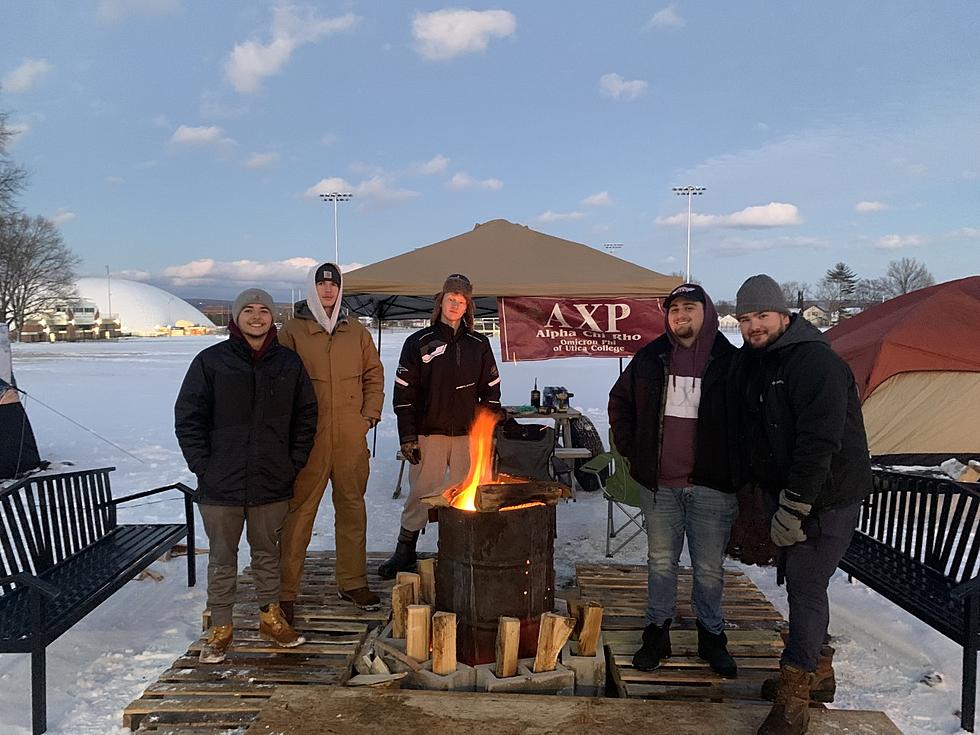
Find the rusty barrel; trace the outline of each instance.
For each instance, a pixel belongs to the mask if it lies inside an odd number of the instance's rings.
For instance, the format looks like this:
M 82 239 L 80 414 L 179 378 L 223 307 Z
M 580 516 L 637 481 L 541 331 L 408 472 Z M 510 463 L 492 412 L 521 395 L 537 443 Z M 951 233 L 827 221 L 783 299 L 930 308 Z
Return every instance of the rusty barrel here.
M 498 618 L 505 615 L 521 620 L 519 656 L 524 657 L 534 656 L 536 649 L 540 614 L 554 610 L 554 570 L 555 506 L 542 506 L 495 512 L 468 512 L 449 507 L 439 507 L 438 561 L 436 575 L 436 609 L 457 613 L 457 656 L 460 661 L 472 665 L 494 661 Z

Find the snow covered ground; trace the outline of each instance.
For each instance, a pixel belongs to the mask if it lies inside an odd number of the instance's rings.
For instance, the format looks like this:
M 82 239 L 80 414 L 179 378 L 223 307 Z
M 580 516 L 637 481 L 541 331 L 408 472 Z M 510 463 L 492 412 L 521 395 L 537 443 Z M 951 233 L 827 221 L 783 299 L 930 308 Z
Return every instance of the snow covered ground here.
M 189 361 L 215 337 L 123 340 L 119 342 L 13 346 L 14 369 L 21 387 L 37 399 L 25 401 L 44 458 L 90 467 L 114 465 L 113 488 L 116 496 L 177 481 L 194 484 L 194 477 L 186 470 L 173 434 L 173 401 Z M 121 726 L 121 710 L 199 635 L 207 557 L 200 556 L 197 589 L 187 589 L 183 558 L 152 566 L 165 580 L 131 582 L 48 648 L 48 732 L 75 735 L 129 732 Z M 840 572 L 831 585 L 832 621 L 839 687 L 835 706 L 884 710 L 905 733 L 957 733 L 962 649 L 860 584 L 849 584 Z M 532 383 L 564 386 L 576 395 L 571 402 L 590 417 L 603 437 L 607 436 L 606 395 L 618 372 L 618 360 L 576 358 L 546 362 L 501 365 L 503 398 L 507 404 L 527 404 Z M 368 548 L 389 551 L 397 533 L 402 502 L 390 498 L 398 472 L 396 427 L 389 399 L 381 425 L 368 493 Z M 605 502 L 596 494 L 579 493 L 577 501 L 559 507 L 556 563 L 563 582 L 571 578 L 576 562 L 604 560 Z M 8 654 L 0 657 L 0 732 L 12 735 L 30 733 L 29 656 Z M 182 518 L 182 502 L 175 492 L 172 500 L 137 501 L 120 514 L 120 520 L 169 521 Z M 786 615 L 785 597 L 771 571 L 740 565 Z M 334 547 L 332 508 L 326 501 L 319 514 L 311 549 L 329 549 Z M 389 385 L 406 332 L 384 332 L 381 352 Z M 136 455 L 130 457 L 41 406 L 47 404 Z M 618 555 L 616 561 L 641 564 L 645 559 L 645 544 L 639 539 Z M 422 550 L 435 550 L 435 533 L 422 538 Z M 247 548 L 243 538 L 240 564 L 247 564 Z M 198 521 L 199 546 L 207 543 Z

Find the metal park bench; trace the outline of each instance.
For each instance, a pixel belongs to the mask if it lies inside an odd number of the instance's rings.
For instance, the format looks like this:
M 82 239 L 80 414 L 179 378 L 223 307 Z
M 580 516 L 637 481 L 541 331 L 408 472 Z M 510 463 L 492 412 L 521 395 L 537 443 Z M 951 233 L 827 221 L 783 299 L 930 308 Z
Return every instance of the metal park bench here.
M 179 483 L 115 499 L 111 495 L 109 476 L 112 467 L 29 477 L 0 490 L 0 653 L 31 653 L 32 731 L 37 735 L 46 731 L 46 647 L 186 536 L 188 555 L 187 564 L 188 586 L 195 585 L 193 490 Z M 184 492 L 186 522 L 177 524 L 118 524 L 117 507 L 122 503 L 173 489 Z
M 876 470 L 873 474 L 873 491 L 862 506 L 859 524 L 853 539 L 840 564 L 841 569 L 963 647 L 961 726 L 970 732 L 974 730 L 978 641 L 980 634 L 980 536 L 977 532 L 980 509 L 980 492 L 974 487 L 941 479 Z

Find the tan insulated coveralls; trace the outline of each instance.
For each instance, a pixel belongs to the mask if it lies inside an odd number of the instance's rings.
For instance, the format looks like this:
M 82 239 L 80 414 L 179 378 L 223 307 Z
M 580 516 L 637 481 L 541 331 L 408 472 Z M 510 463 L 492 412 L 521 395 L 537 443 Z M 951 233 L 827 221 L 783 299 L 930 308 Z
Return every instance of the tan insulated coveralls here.
M 356 319 L 341 319 L 332 336 L 312 318 L 289 319 L 279 333 L 279 342 L 299 354 L 313 383 L 319 407 L 316 439 L 308 461 L 297 477 L 281 539 L 282 600 L 295 600 L 317 511 L 328 481 L 332 483 L 332 499 L 335 513 L 336 579 L 339 590 L 350 590 L 366 586 L 366 512 L 364 499 L 369 473 L 369 453 L 366 438 L 370 425 L 369 419 L 380 420 L 384 397 L 384 374 L 378 351 L 367 329 Z

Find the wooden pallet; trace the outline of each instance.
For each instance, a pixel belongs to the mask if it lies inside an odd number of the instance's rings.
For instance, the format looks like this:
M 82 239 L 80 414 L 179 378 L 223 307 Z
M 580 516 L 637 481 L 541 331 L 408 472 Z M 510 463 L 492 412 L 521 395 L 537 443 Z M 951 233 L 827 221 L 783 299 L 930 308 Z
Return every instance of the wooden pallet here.
M 641 566 L 579 565 L 577 569 L 578 594 L 582 599 L 600 602 L 604 607 L 603 632 L 611 680 L 619 697 L 689 701 L 694 700 L 733 703 L 761 703 L 760 690 L 763 680 L 776 674 L 783 645 L 778 632 L 784 619 L 752 582 L 741 572 L 726 569 L 723 604 L 729 648 L 739 667 L 738 678 L 726 679 L 714 673 L 697 655 L 697 635 L 690 603 L 692 580 L 690 569 L 681 569 L 678 581 L 678 607 L 671 634 L 672 654 L 656 671 L 646 672 L 632 668 L 632 656 L 640 646 L 647 604 L 647 567 Z
M 377 578 L 376 567 L 387 555 L 379 553 L 368 554 L 369 580 L 373 589 L 382 597 L 382 608 L 377 611 L 364 611 L 338 598 L 334 570 L 334 552 L 311 552 L 307 558 L 305 571 L 296 605 L 295 628 L 306 637 L 307 643 L 297 648 L 283 649 L 258 638 L 258 612 L 250 570 L 246 569 L 239 578 L 234 616 L 235 628 L 234 640 L 225 662 L 217 665 L 199 664 L 198 655 L 204 638 L 194 642 L 142 695 L 123 710 L 123 724 L 130 729 L 162 735 L 201 735 L 243 730 L 257 715 L 279 685 L 299 685 L 325 687 L 342 685 L 348 678 L 353 657 L 371 630 L 389 618 L 390 583 Z

